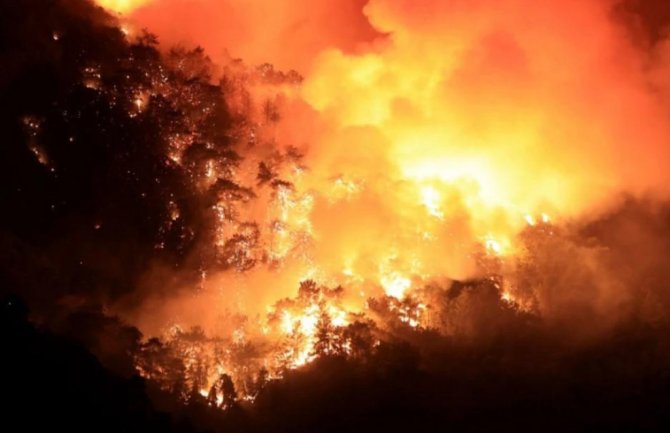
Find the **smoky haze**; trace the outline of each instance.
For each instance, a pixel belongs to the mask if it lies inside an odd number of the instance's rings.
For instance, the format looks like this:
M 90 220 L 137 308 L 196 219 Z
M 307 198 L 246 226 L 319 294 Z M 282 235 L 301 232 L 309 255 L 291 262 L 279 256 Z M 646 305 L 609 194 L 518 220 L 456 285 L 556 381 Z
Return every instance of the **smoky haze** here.
M 131 318 L 156 332 L 174 317 L 193 325 L 214 326 L 221 311 L 200 306 L 212 304 L 261 316 L 276 299 L 293 296 L 300 281 L 311 278 L 331 286 L 350 287 L 345 303 L 359 312 L 370 297 L 382 292 L 400 297 L 427 284 L 481 278 L 489 272 L 476 255 L 479 248 L 509 259 L 498 272 L 516 275 L 516 258 L 527 259 L 521 234 L 543 218 L 569 231 L 598 221 L 626 204 L 627 196 L 649 203 L 667 198 L 668 125 L 667 60 L 663 17 L 668 11 L 661 3 L 596 1 L 554 2 L 409 2 L 381 1 L 339 3 L 334 14 L 330 3 L 275 5 L 263 3 L 155 1 L 124 12 L 130 23 L 149 26 L 168 46 L 174 41 L 203 44 L 224 71 L 230 71 L 230 56 L 219 57 L 219 44 L 228 44 L 230 54 L 250 63 L 266 60 L 304 73 L 300 88 L 274 88 L 253 84 L 248 86 L 255 104 L 273 109 L 276 117 L 269 121 L 260 108 L 247 112 L 258 125 L 258 146 L 244 155 L 247 164 L 236 174 L 252 184 L 257 164 L 290 147 L 302 155 L 299 163 L 271 167 L 279 178 L 291 184 L 291 193 L 277 198 L 258 188 L 256 199 L 239 210 L 239 219 L 260 222 L 259 247 L 281 267 L 258 266 L 241 276 L 209 269 L 198 297 L 149 296 L 146 308 L 158 313 L 148 318 L 141 307 Z M 575 264 L 592 263 L 593 270 L 580 269 L 578 279 L 594 279 L 595 283 L 567 282 L 550 297 L 535 292 L 544 288 L 517 287 L 509 276 L 509 297 L 515 291 L 518 303 L 548 314 L 564 302 L 573 303 L 573 284 L 588 286 L 578 302 L 617 318 L 623 304 L 637 298 L 636 287 L 616 282 L 600 253 L 577 247 L 571 253 L 589 256 Z M 178 26 L 153 25 L 190 14 L 198 16 Z M 333 24 L 318 31 L 302 32 L 325 17 Z M 354 36 L 357 28 L 368 28 L 367 36 Z M 149 274 L 146 285 L 156 285 Z

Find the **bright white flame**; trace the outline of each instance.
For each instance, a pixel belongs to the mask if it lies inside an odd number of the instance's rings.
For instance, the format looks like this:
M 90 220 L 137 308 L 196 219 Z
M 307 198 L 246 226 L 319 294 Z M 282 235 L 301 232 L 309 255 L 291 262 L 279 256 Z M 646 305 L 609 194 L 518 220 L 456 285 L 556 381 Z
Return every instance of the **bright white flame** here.
M 380 282 L 385 291 L 388 296 L 394 297 L 400 300 L 411 286 L 411 280 L 397 272 L 392 273 L 387 275 L 383 275 L 380 280 Z
M 485 246 L 487 250 L 488 251 L 498 255 L 502 254 L 503 250 L 503 248 L 502 244 L 498 241 L 490 237 L 489 237 L 485 239 Z
M 422 203 L 427 209 L 429 214 L 443 220 L 444 214 L 440 208 L 440 204 L 441 198 L 440 192 L 435 188 L 431 186 L 423 186 L 420 191 L 421 195 Z
M 537 225 L 536 224 L 536 221 L 534 217 L 530 214 L 526 214 L 524 218 L 528 225 L 533 226 Z

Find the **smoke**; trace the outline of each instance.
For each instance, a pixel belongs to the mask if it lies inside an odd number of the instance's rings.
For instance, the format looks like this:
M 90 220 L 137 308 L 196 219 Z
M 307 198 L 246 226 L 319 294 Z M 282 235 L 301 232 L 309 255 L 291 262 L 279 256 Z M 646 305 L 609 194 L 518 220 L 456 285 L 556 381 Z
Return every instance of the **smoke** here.
M 315 206 L 313 222 L 326 264 L 338 261 L 332 257 L 348 257 L 334 248 L 382 263 L 387 259 L 395 271 L 414 281 L 446 276 L 452 279 L 475 278 L 480 272 L 470 254 L 477 243 L 482 243 L 498 255 L 518 256 L 517 235 L 546 216 L 559 225 L 574 220 L 594 220 L 620 203 L 623 195 L 667 197 L 669 136 L 667 99 L 655 78 L 664 62 L 655 62 L 654 52 L 641 50 L 616 15 L 613 2 L 536 2 L 524 1 L 432 2 L 370 1 L 364 11 L 377 30 L 390 34 L 389 44 L 356 56 L 329 49 L 321 54 L 303 86 L 305 99 L 327 120 L 326 132 L 312 140 L 306 163 L 320 180 L 345 178 L 365 184 L 354 198 Z M 601 285 L 607 285 L 607 270 L 592 270 Z M 570 252 L 567 259 L 589 260 L 590 253 Z M 599 297 L 617 297 L 620 291 L 610 285 Z M 567 297 L 574 282 L 564 280 L 565 289 L 556 289 Z M 373 269 L 357 263 L 354 268 L 364 268 L 362 275 L 374 275 Z M 351 227 L 361 228 L 350 237 Z M 562 303 L 560 294 L 551 302 Z
M 326 285 L 347 287 L 346 304 L 355 311 L 363 311 L 368 298 L 387 294 L 401 299 L 428 284 L 481 278 L 489 274 L 488 258 L 503 261 L 499 270 L 509 286 L 503 295 L 549 319 L 594 314 L 613 322 L 630 313 L 632 299 L 638 299 L 635 278 L 613 272 L 621 258 L 600 247 L 577 242 L 579 230 L 612 214 L 630 197 L 664 200 L 667 196 L 670 127 L 668 121 L 667 43 L 663 38 L 662 23 L 643 22 L 652 14 L 640 15 L 639 3 L 607 1 L 438 1 L 416 2 L 384 0 L 309 3 L 223 2 L 163 0 L 134 9 L 129 18 L 157 33 L 166 46 L 177 42 L 201 44 L 226 67 L 230 55 L 243 57 L 248 64 L 269 61 L 280 67 L 304 72 L 304 82 L 297 88 L 249 86 L 257 107 L 272 106 L 279 118 L 264 122 L 258 107 L 252 121 L 259 124 L 259 145 L 243 153 L 246 161 L 237 175 L 253 183 L 258 163 L 277 153 L 286 155 L 290 147 L 303 156 L 296 162 L 284 162 L 271 168 L 292 187 L 275 191 L 256 188 L 257 198 L 239 211 L 243 220 L 260 223 L 260 247 L 272 260 L 242 274 L 211 272 L 203 280 L 200 292 L 172 298 L 150 297 L 132 317 L 148 329 L 157 329 L 166 321 L 214 326 L 228 310 L 262 316 L 276 300 L 294 295 L 299 282 L 310 278 Z M 550 232 L 556 237 L 540 242 L 527 233 Z M 529 282 L 527 261 L 544 280 Z M 606 233 L 596 243 L 606 243 Z M 173 26 L 177 16 L 183 25 Z
M 268 0 L 226 0 L 222 1 L 202 0 L 155 0 L 151 1 L 128 1 L 119 8 L 104 1 L 98 3 L 124 13 L 129 20 L 156 33 L 167 46 L 176 44 L 197 45 L 203 46 L 213 58 L 220 62 L 226 52 L 235 57 L 240 57 L 250 64 L 269 62 L 282 69 L 294 69 L 304 72 L 308 70 L 314 57 L 325 48 L 336 48 L 349 52 L 354 52 L 372 43 L 381 36 L 368 22 L 362 12 L 366 0 L 326 1 L 287 0 L 280 3 Z

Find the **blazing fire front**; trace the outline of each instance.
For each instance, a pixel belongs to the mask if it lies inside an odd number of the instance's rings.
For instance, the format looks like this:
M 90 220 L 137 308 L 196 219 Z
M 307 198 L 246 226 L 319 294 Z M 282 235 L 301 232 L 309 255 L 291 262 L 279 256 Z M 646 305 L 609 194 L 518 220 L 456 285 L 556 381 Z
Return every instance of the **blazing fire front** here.
M 209 212 L 216 226 L 209 248 L 226 270 L 204 266 L 197 291 L 181 288 L 188 294 L 160 300 L 150 298 L 129 317 L 143 329 L 164 336 L 183 326 L 204 329 L 203 338 L 180 350 L 188 369 L 200 369 L 205 390 L 223 373 L 229 374 L 240 389 L 249 389 L 250 378 L 265 370 L 270 378 L 280 378 L 283 370 L 303 366 L 325 352 L 351 355 L 353 338 L 347 333 L 356 326 L 368 325 L 370 351 L 395 325 L 457 333 L 460 326 L 445 326 L 445 317 L 452 313 L 431 299 L 463 282 L 490 283 L 508 309 L 550 318 L 563 313 L 561 303 L 574 296 L 570 289 L 548 296 L 546 284 L 527 275 L 552 242 L 564 249 L 576 249 L 574 260 L 581 261 L 595 252 L 582 252 L 569 238 L 572 223 L 597 218 L 618 202 L 623 194 L 663 194 L 670 128 L 662 120 L 668 113 L 658 72 L 664 63 L 652 64 L 624 34 L 604 2 L 464 2 L 405 2 L 372 0 L 361 10 L 378 36 L 349 50 L 324 45 L 302 74 L 280 72 L 268 65 L 252 68 L 234 60 L 219 59 L 226 107 L 240 119 L 233 146 L 242 161 L 211 157 L 192 175 L 194 187 L 218 192 Z M 99 2 L 133 24 L 154 23 L 185 7 L 180 1 Z M 581 302 L 609 319 L 634 292 L 601 280 Z M 258 0 L 247 5 L 229 4 L 236 15 L 257 25 L 258 9 L 282 10 L 275 27 L 301 16 L 300 2 L 279 6 Z M 168 157 L 177 167 L 198 137 L 174 136 Z M 156 83 L 133 100 L 129 112 L 138 116 L 157 94 L 171 90 Z M 225 360 L 251 344 L 261 346 L 253 362 Z M 590 258 L 580 273 L 609 274 L 601 258 Z M 245 317 L 236 326 L 221 318 L 230 314 Z M 172 201 L 173 212 L 166 226 L 179 218 L 180 207 Z M 213 9 L 215 2 L 200 2 L 199 7 Z M 215 154 L 216 144 L 204 144 Z M 630 119 L 643 119 L 631 128 Z M 169 29 L 158 36 L 171 38 Z

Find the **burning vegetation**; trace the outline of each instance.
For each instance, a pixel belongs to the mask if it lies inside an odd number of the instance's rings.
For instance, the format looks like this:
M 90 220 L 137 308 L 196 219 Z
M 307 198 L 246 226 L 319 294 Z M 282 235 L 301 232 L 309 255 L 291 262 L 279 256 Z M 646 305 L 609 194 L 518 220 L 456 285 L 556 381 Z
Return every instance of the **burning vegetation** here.
M 502 426 L 532 429 L 551 419 L 558 431 L 571 426 L 561 411 L 574 411 L 576 426 L 662 426 L 668 416 L 657 413 L 670 398 L 658 388 L 670 381 L 667 329 L 670 311 L 670 209 L 668 202 L 670 119 L 667 42 L 637 1 L 501 1 L 348 1 L 340 12 L 362 26 L 345 37 L 303 39 L 302 73 L 264 63 L 254 66 L 238 58 L 234 46 L 224 56 L 185 44 L 169 46 L 141 25 L 185 7 L 182 1 L 26 0 L 21 3 L 0 1 L 4 41 L 0 130 L 6 139 L 2 185 L 3 293 L 18 293 L 32 306 L 34 324 L 82 344 L 116 375 L 142 377 L 154 404 L 188 416 L 206 428 L 254 431 L 331 431 L 325 425 L 342 406 L 360 430 L 411 428 L 434 431 L 436 414 L 444 414 L 454 426 L 482 432 L 492 425 L 477 419 L 478 408 L 497 415 Z M 51 340 L 31 329 L 9 297 L 2 317 L 18 353 L 24 338 L 37 348 Z M 305 5 L 295 0 L 273 26 L 289 26 Z M 256 8 L 230 4 L 233 13 L 258 25 Z M 589 411 L 581 405 L 614 389 L 613 399 Z M 502 388 L 519 386 L 508 408 Z M 295 54 L 270 53 L 281 65 Z M 344 416 L 331 429 L 352 428 Z M 333 403 L 331 394 L 351 400 L 351 404 Z M 382 415 L 400 406 L 408 413 Z M 258 53 L 239 40 L 253 59 Z M 200 1 L 205 10 L 218 2 Z

